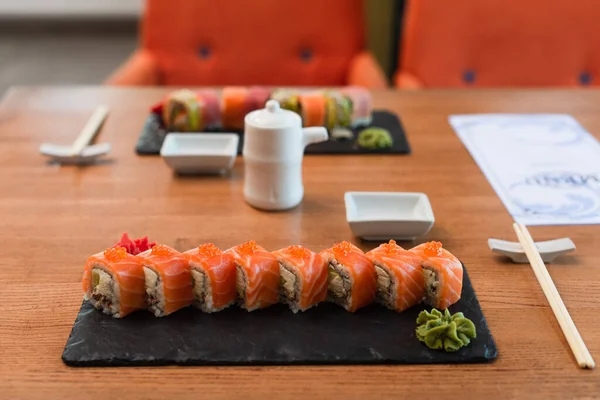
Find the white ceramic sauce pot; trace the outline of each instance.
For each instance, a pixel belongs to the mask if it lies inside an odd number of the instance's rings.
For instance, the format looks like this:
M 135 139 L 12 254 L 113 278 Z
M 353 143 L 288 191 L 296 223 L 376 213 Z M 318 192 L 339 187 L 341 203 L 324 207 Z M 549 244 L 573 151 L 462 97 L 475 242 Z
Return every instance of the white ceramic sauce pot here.
M 282 109 L 276 100 L 268 100 L 265 109 L 256 110 L 246 115 L 245 120 L 243 155 L 245 168 L 244 187 L 244 196 L 246 201 L 255 208 L 266 210 L 285 210 L 297 206 L 302 200 L 304 192 L 302 180 L 302 161 L 305 147 L 311 143 L 326 141 L 328 137 L 327 130 L 323 127 L 302 128 L 302 121 L 299 115 L 291 111 Z

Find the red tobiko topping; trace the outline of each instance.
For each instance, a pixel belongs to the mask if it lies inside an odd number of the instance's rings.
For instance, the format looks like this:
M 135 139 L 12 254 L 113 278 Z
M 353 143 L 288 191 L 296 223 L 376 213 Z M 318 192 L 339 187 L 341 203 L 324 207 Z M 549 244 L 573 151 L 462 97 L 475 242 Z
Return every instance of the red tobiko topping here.
M 109 248 L 103 252 L 104 256 L 108 261 L 112 262 L 116 262 L 123 259 L 127 257 L 127 252 L 125 248 L 124 247 L 116 246 L 117 247 Z
M 198 247 L 198 253 L 204 256 L 205 257 L 210 258 L 222 254 L 222 251 L 212 243 L 206 243 L 208 244 L 203 244 Z
M 354 246 L 350 243 L 346 241 L 343 241 L 338 243 L 333 246 L 333 250 L 339 252 L 344 255 L 347 255 L 355 250 Z
M 119 242 L 114 247 L 120 246 L 126 249 L 127 253 L 134 255 L 136 255 L 152 248 L 157 244 L 154 242 L 149 242 L 148 237 L 144 237 L 132 240 L 127 233 L 123 233 L 123 234 Z
M 441 256 L 442 254 L 442 244 L 441 242 L 431 241 L 432 242 L 428 242 L 424 245 L 423 252 L 426 256 L 432 257 Z
M 173 249 L 172 249 L 167 246 L 159 244 L 153 247 L 152 248 L 151 253 L 152 255 L 161 256 L 168 256 L 172 254 L 173 254 Z
M 383 244 L 380 246 L 383 252 L 387 254 L 396 254 L 400 253 L 403 249 L 398 245 L 397 244 L 395 240 L 391 240 L 387 243 Z
M 238 246 L 238 252 L 241 254 L 250 256 L 254 254 L 259 248 L 255 241 L 251 240 Z
M 309 250 L 302 246 L 298 245 L 293 245 L 288 248 L 288 252 L 290 256 L 298 258 L 301 258 L 309 256 L 310 254 Z

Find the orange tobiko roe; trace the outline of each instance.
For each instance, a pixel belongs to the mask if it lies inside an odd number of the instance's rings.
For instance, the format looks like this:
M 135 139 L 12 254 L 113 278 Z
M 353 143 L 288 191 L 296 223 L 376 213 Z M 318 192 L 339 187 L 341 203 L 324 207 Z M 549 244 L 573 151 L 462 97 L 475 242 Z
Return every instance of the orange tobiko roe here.
M 442 256 L 442 242 L 432 241 L 427 243 L 426 243 L 423 249 L 423 253 L 427 256 L 432 257 Z
M 118 247 L 109 248 L 104 251 L 104 256 L 108 261 L 112 262 L 116 262 L 123 259 L 127 257 L 128 254 L 125 248 L 123 247 L 118 246 Z
M 249 255 L 249 256 L 254 254 L 255 252 L 259 250 L 259 248 L 255 241 L 251 240 L 238 246 L 238 251 L 240 254 Z
M 209 258 L 220 255 L 223 253 L 220 249 L 213 244 L 211 243 L 206 243 L 208 244 L 203 244 L 199 246 L 198 247 L 198 253 L 203 256 L 207 258 Z

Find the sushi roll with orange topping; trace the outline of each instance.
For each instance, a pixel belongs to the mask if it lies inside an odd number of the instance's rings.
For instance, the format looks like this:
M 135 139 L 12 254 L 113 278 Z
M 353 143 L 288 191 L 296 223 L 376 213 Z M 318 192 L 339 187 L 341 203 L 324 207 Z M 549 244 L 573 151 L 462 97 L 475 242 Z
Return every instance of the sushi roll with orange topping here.
M 224 252 L 212 244 L 205 244 L 185 252 L 184 255 L 189 261 L 192 275 L 192 283 L 194 298 L 194 306 L 205 312 L 211 313 L 222 310 L 235 302 L 236 298 L 236 268 L 234 262 L 233 256 Z
M 421 302 L 424 295 L 424 282 L 423 271 L 421 267 L 421 259 L 415 254 L 398 245 L 392 239 L 389 243 L 385 243 L 365 254 L 373 261 L 377 274 L 377 301 L 389 308 L 398 312 L 403 311 Z
M 165 245 L 156 245 L 151 249 L 139 254 L 142 259 L 143 271 L 145 279 L 145 287 L 147 304 L 149 309 L 155 316 L 160 317 L 168 315 L 180 309 L 188 306 L 192 304 L 194 298 L 192 288 L 192 279 L 189 262 L 183 254 Z
M 348 311 L 353 312 L 372 303 L 375 299 L 377 288 L 377 274 L 372 261 L 360 249 L 348 242 L 344 241 L 320 253 L 328 265 L 328 271 L 329 275 L 328 280 L 328 299 L 342 306 Z
M 96 308 L 116 318 L 121 318 L 137 310 L 146 308 L 145 294 L 144 275 L 141 258 L 127 253 L 124 247 L 117 246 L 91 256 L 87 260 L 82 282 L 84 293 L 84 299 L 88 301 Z
M 326 300 L 327 295 L 328 281 L 327 263 L 321 256 L 301 246 L 295 245 L 273 252 L 279 263 L 281 279 L 280 295 L 283 302 L 289 305 L 293 312 L 297 312 L 298 310 L 305 311 L 321 302 Z
M 242 131 L 244 128 L 244 118 L 253 108 L 252 103 L 249 97 L 249 90 L 244 87 L 235 87 L 225 87 L 222 92 L 222 122 L 223 128 L 227 130 Z
M 278 302 L 279 298 L 280 271 L 278 262 L 274 255 L 255 243 L 254 241 L 250 241 L 240 245 L 238 245 L 226 251 L 233 256 L 236 268 L 236 287 L 242 308 L 251 311 L 258 309 L 267 307 Z
M 424 299 L 425 303 L 440 310 L 444 310 L 459 300 L 461 296 L 463 280 L 463 268 L 461 262 L 453 255 L 448 251 L 442 247 L 442 243 L 438 242 L 428 242 L 412 248 L 410 251 L 419 257 L 423 271 L 425 286 L 425 295 Z

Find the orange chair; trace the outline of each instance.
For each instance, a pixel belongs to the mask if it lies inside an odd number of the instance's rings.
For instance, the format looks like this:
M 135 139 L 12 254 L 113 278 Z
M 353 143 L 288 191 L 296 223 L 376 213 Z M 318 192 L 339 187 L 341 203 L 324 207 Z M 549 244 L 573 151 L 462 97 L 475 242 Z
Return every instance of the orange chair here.
M 236 0 L 147 0 L 141 30 L 141 47 L 105 83 L 112 85 L 190 85 L 197 86 L 242 85 L 335 86 L 355 84 L 372 88 L 382 88 L 387 86 L 386 78 L 372 55 L 365 51 L 365 35 L 362 0 L 305 0 L 301 1 L 261 0 L 244 1 Z
M 408 0 L 400 49 L 399 69 L 394 78 L 396 86 L 402 88 L 449 87 L 536 86 L 583 86 L 600 84 L 600 0 L 454 0 L 450 1 L 428 0 Z

